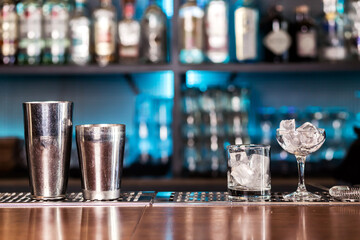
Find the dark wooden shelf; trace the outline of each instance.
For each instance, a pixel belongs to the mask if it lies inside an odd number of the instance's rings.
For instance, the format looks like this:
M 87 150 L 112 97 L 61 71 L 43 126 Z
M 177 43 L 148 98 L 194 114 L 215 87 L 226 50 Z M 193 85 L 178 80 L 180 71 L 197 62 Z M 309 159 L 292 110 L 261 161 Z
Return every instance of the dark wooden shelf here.
M 276 73 L 307 72 L 341 72 L 360 71 L 360 62 L 338 62 L 334 63 L 326 62 L 315 62 L 311 63 L 281 63 L 277 64 L 271 63 L 240 63 L 218 64 L 210 64 L 188 65 L 180 65 L 179 69 L 182 73 L 190 70 L 207 71 L 231 72 L 236 73 Z
M 163 64 L 159 65 L 155 64 L 126 65 L 116 64 L 103 67 L 95 65 L 82 66 L 64 65 L 57 66 L 55 65 L 28 66 L 0 66 L 0 75 L 77 75 L 100 74 L 123 74 L 142 73 L 164 71 L 173 71 L 182 74 L 190 70 L 207 71 L 227 72 L 238 73 L 271 73 L 324 72 L 355 72 L 360 71 L 360 62 L 341 62 L 333 63 L 316 62 L 312 63 L 282 63 L 278 64 L 268 63 L 240 63 L 218 64 L 179 65 L 175 64 Z
M 0 66 L 0 75 L 15 75 L 13 74 L 20 75 L 76 75 L 99 74 L 122 74 L 141 73 L 163 71 L 167 71 L 172 70 L 172 66 L 167 64 L 157 65 L 153 64 L 141 65 L 125 65 L 116 64 L 102 67 L 95 65 L 82 66 L 68 65 L 58 65 L 60 66 L 52 65 L 28 66 Z

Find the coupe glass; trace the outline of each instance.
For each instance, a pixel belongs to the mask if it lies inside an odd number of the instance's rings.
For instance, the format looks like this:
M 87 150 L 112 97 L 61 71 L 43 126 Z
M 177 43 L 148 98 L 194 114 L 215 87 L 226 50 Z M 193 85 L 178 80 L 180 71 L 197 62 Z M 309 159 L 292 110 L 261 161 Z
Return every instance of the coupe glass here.
M 277 129 L 276 137 L 278 142 L 283 149 L 291 154 L 294 154 L 296 158 L 298 167 L 298 174 L 299 176 L 298 187 L 296 191 L 290 194 L 284 196 L 284 200 L 299 201 L 315 201 L 320 199 L 320 196 L 309 192 L 306 189 L 304 177 L 304 173 L 306 157 L 310 154 L 316 151 L 321 147 L 324 142 L 326 137 L 325 130 L 318 128 L 318 134 L 310 144 L 302 142 L 300 135 L 302 135 L 306 137 L 313 133 L 312 132 L 299 130 L 285 130 Z

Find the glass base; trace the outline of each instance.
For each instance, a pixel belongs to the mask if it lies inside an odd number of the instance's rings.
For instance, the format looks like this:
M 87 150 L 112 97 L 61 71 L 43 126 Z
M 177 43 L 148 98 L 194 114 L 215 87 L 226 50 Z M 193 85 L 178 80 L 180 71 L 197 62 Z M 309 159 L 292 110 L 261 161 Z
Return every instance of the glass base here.
M 259 191 L 246 190 L 228 189 L 228 193 L 229 193 L 228 199 L 232 202 L 253 202 L 270 201 L 271 196 L 270 189 Z
M 321 198 L 321 196 L 314 194 L 310 192 L 304 191 L 295 191 L 295 192 L 283 196 L 284 199 L 290 201 L 296 201 L 294 202 L 301 201 L 319 201 Z

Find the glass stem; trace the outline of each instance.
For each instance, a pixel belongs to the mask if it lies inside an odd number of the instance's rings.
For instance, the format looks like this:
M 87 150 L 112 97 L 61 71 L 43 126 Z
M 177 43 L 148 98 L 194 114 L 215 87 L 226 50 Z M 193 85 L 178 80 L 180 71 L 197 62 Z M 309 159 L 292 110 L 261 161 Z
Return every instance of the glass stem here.
M 297 192 L 304 192 L 308 191 L 306 189 L 304 177 L 304 172 L 305 166 L 306 156 L 296 156 L 298 167 L 298 176 L 299 178 Z

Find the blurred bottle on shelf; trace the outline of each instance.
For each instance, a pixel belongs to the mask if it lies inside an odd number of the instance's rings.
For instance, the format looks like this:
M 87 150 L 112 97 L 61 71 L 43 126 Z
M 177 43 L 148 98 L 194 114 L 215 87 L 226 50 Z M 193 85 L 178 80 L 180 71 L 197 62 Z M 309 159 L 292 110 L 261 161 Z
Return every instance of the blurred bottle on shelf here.
M 16 56 L 18 49 L 18 18 L 16 10 L 16 2 L 13 0 L 5 0 L 0 3 L 0 12 L 1 26 L 0 30 L 1 48 L 1 62 L 6 65 L 10 65 L 14 64 L 16 60 Z
M 315 23 L 309 15 L 309 7 L 306 5 L 303 5 L 296 7 L 296 18 L 295 29 L 293 38 L 295 42 L 295 55 L 296 61 L 313 61 L 317 59 L 318 52 L 317 45 L 317 29 Z
M 182 109 L 183 115 L 182 122 L 183 120 L 182 129 L 183 147 L 184 145 L 183 154 L 183 166 L 185 170 L 191 174 L 196 173 L 198 165 L 201 160 L 200 138 L 201 134 L 200 125 L 202 123 L 200 110 L 199 103 L 200 90 L 193 88 L 183 89 L 182 104 Z
M 148 95 L 139 95 L 136 100 L 135 127 L 137 131 L 136 141 L 138 149 L 137 150 L 137 162 L 141 165 L 150 165 L 153 160 L 153 155 L 152 151 L 155 149 L 152 146 L 155 141 L 154 136 L 155 136 L 154 131 L 154 123 L 152 120 L 154 113 L 154 105 L 153 98 Z
M 271 107 L 260 107 L 258 111 L 258 115 L 260 126 L 261 131 L 260 136 L 260 142 L 263 144 L 272 145 L 276 142 L 275 132 L 277 128 L 277 117 L 275 108 Z M 272 153 L 275 154 L 274 149 L 272 149 Z M 275 150 L 282 149 L 276 147 L 277 149 Z M 275 148 L 275 143 L 274 145 L 272 148 Z
M 338 107 L 333 107 L 329 109 L 328 108 L 328 112 L 329 128 L 326 130 L 330 133 L 327 139 L 328 142 L 323 151 L 323 155 L 324 159 L 328 161 L 332 161 L 336 160 L 337 161 L 342 160 L 345 156 L 346 150 L 346 146 L 348 142 L 345 135 L 346 124 L 350 114 L 346 109 Z
M 351 30 L 351 37 L 350 52 L 353 57 L 358 60 L 360 60 L 360 1 L 358 0 L 353 0 L 349 2 L 349 6 L 348 17 L 350 22 Z
M 97 63 L 101 66 L 105 66 L 115 61 L 116 35 L 116 23 L 117 19 L 116 14 L 116 9 L 112 4 L 111 0 L 100 0 L 100 7 L 94 10 L 93 14 L 94 28 L 94 49 L 95 59 Z
M 131 141 L 128 151 L 129 154 L 132 159 L 130 164 L 127 167 L 126 174 L 137 176 L 165 176 L 169 173 L 173 152 L 172 130 L 171 126 L 172 120 L 172 109 L 173 103 L 172 99 L 163 98 L 159 98 L 146 94 L 141 94 L 136 97 L 135 118 L 135 133 Z
M 26 0 L 20 1 L 17 5 L 17 12 L 19 19 L 19 48 L 17 58 L 17 62 L 22 65 L 26 64 L 31 65 L 39 64 L 41 61 L 41 55 L 43 42 L 42 41 L 42 4 L 40 0 Z
M 236 4 L 235 16 L 234 20 L 235 30 L 236 56 L 236 59 L 241 62 L 246 61 L 255 61 L 258 57 L 258 36 L 259 14 L 258 9 L 254 5 L 254 0 L 238 0 Z
M 275 63 L 284 62 L 289 62 L 289 50 L 292 43 L 292 39 L 288 32 L 289 30 L 289 24 L 287 20 L 283 16 L 283 5 L 276 5 L 270 9 L 268 17 L 265 20 L 262 25 L 262 29 L 265 34 L 263 41 L 265 48 L 265 61 L 270 62 L 277 62 Z
M 337 0 L 323 0 L 323 8 L 325 15 L 323 22 L 323 32 L 321 38 L 322 51 L 321 54 L 321 59 L 325 61 L 329 61 L 346 60 L 348 54 L 345 46 L 344 29 L 344 23 L 343 14 L 339 14 L 337 10 Z
M 149 5 L 145 11 L 143 18 L 141 22 L 142 40 L 142 54 L 145 62 L 154 63 L 163 63 L 167 62 L 167 30 L 166 23 L 167 19 L 165 14 L 160 7 L 156 4 L 156 0 L 150 0 Z
M 210 62 L 217 63 L 225 63 L 229 61 L 228 32 L 228 16 L 227 12 L 228 10 L 227 3 L 223 0 L 210 0 L 206 7 L 205 12 L 205 42 L 206 40 L 205 49 L 205 53 L 207 58 Z
M 180 62 L 187 64 L 198 64 L 203 62 L 204 60 L 203 44 L 204 40 L 203 26 L 204 18 L 204 12 L 201 8 L 197 6 L 196 0 L 187 0 L 187 2 L 180 7 L 179 14 L 179 36 Z
M 250 106 L 250 97 L 249 88 L 245 87 L 241 87 L 241 88 L 230 85 L 227 90 L 229 100 L 228 103 L 226 112 L 227 130 L 228 128 L 227 134 L 228 142 L 231 144 L 250 144 L 250 138 L 248 132 L 248 122 Z
M 135 0 L 124 0 L 123 5 L 123 19 L 119 21 L 118 26 L 118 31 L 119 43 L 118 47 L 119 55 L 119 61 L 122 63 L 135 63 L 139 60 L 140 46 L 140 36 L 141 32 L 140 27 L 140 23 L 136 20 L 134 20 L 135 8 Z
M 69 47 L 68 28 L 71 6 L 68 1 L 54 0 L 46 0 L 43 5 L 43 12 L 44 46 L 43 55 L 42 59 L 44 64 L 62 64 L 66 63 Z
M 183 118 L 182 129 L 184 152 L 183 150 L 184 171 L 193 176 L 211 176 L 213 177 L 225 175 L 227 167 L 225 147 L 230 144 L 235 144 L 250 143 L 250 139 L 248 133 L 248 115 L 250 100 L 250 93 L 248 87 L 240 87 L 232 86 L 227 89 L 219 87 L 210 87 L 204 93 L 194 88 L 184 88 L 182 98 L 182 106 Z
M 171 127 L 172 119 L 172 106 L 173 104 L 172 99 L 167 99 L 159 98 L 154 100 L 155 112 L 155 120 L 154 118 L 157 144 L 156 145 L 156 151 L 154 154 L 153 164 L 156 169 L 157 175 L 165 175 L 168 173 L 172 157 L 173 148 L 172 133 L 172 125 Z
M 85 65 L 89 63 L 91 59 L 90 48 L 90 26 L 91 22 L 87 14 L 86 0 L 75 0 L 75 12 L 69 23 L 70 33 L 70 62 L 79 65 Z

